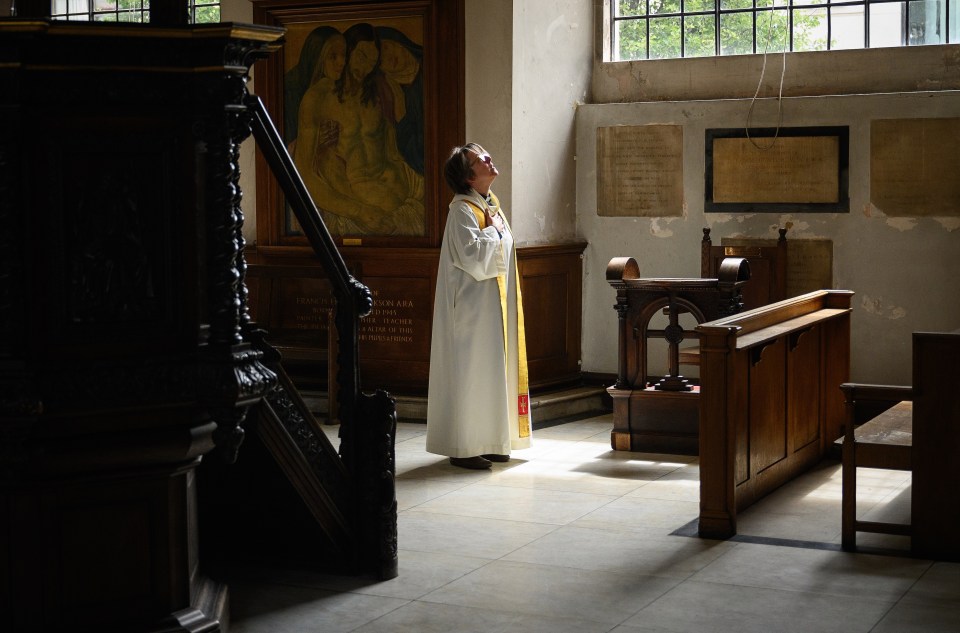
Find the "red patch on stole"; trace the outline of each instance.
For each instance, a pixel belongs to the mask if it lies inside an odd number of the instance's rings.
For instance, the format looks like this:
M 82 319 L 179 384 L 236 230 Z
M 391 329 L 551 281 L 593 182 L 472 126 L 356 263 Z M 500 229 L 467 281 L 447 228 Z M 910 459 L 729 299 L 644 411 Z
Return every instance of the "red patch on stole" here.
M 524 415 L 528 414 L 529 410 L 529 398 L 527 394 L 518 396 L 518 411 L 519 415 Z

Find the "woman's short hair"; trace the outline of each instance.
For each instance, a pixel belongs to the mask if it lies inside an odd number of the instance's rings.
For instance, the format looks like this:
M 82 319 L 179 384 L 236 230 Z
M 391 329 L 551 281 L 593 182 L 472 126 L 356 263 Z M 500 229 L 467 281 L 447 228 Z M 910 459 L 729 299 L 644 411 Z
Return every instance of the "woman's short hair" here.
M 444 167 L 444 177 L 448 185 L 455 193 L 466 194 L 470 192 L 473 187 L 467 182 L 473 175 L 470 153 L 482 154 L 486 151 L 477 143 L 469 142 L 462 146 L 457 146 L 452 149 Z

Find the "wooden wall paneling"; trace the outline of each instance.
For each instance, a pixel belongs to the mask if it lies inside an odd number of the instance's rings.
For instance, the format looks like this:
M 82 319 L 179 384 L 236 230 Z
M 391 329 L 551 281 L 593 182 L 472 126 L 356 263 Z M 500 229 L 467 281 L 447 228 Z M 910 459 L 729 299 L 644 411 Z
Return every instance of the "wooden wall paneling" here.
M 341 253 L 356 278 L 370 288 L 375 303 L 371 315 L 361 320 L 360 341 L 361 376 L 365 391 L 380 388 L 409 395 L 427 395 L 433 303 L 439 254 L 438 249 L 342 247 Z M 261 247 L 248 250 L 248 278 L 252 291 L 251 314 L 268 333 L 267 340 L 277 347 L 297 385 L 325 389 L 329 311 L 335 307 L 326 280 L 307 249 Z M 580 351 L 582 311 L 582 243 L 518 248 L 517 252 L 525 307 L 531 391 L 578 383 L 580 376 Z
M 783 339 L 776 339 L 767 344 L 755 347 L 750 350 L 749 388 L 750 392 L 749 401 L 750 421 L 749 444 L 750 473 L 753 477 L 786 457 L 786 427 L 784 417 L 786 406 L 785 357 L 785 345 Z
M 518 263 L 524 307 L 524 315 L 527 334 L 527 355 L 531 390 L 536 391 L 578 382 L 580 378 L 582 317 L 582 255 L 587 243 L 579 242 L 569 244 L 543 245 L 518 248 Z
M 732 456 L 734 468 L 734 483 L 738 486 L 748 481 L 751 477 L 750 442 L 750 411 L 749 382 L 741 380 L 728 383 L 726 396 L 731 412 L 728 417 L 732 424 L 733 440 L 733 451 Z M 740 350 L 729 355 L 730 371 L 730 376 L 747 376 L 749 372 L 750 356 L 750 350 Z
M 850 380 L 850 347 L 841 343 L 850 340 L 850 319 L 835 319 L 822 324 L 821 355 L 823 369 L 821 387 L 821 418 L 822 422 L 821 451 L 828 450 L 836 439 L 842 436 L 845 417 L 845 404 L 844 397 L 838 385 Z
M 820 372 L 815 370 L 821 366 L 820 356 L 821 350 L 821 326 L 815 326 L 808 329 L 793 333 L 787 338 L 787 387 L 789 391 L 787 395 L 787 425 L 790 434 L 787 449 L 789 453 L 793 453 L 813 442 L 819 440 L 821 431 L 821 415 L 820 411 L 821 379 Z

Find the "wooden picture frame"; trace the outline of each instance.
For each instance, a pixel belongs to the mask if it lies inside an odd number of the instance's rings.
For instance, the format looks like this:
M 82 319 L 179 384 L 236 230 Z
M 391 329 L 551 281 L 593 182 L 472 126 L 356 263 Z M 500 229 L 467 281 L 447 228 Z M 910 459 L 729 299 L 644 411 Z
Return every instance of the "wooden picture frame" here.
M 263 100 L 329 230 L 340 246 L 438 247 L 449 193 L 440 173 L 449 148 L 463 142 L 463 0 L 411 0 L 338 2 L 319 0 L 253 0 L 255 23 L 287 28 L 283 49 L 255 71 L 255 91 Z M 307 247 L 278 184 L 257 152 L 257 247 Z

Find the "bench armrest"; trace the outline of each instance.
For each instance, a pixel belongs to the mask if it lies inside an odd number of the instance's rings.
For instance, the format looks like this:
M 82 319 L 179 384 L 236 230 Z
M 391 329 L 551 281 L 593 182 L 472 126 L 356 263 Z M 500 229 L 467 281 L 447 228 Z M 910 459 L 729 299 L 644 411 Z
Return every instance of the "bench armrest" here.
M 845 397 L 846 416 L 844 427 L 845 442 L 854 443 L 854 431 L 857 415 L 858 404 L 865 404 L 869 402 L 894 404 L 903 401 L 913 401 L 913 387 L 905 386 L 881 385 L 854 383 L 844 383 L 839 386 Z
M 862 400 L 891 401 L 897 402 L 906 400 L 909 401 L 913 399 L 913 389 L 909 386 L 875 385 L 871 384 L 851 383 L 844 383 L 839 386 L 846 398 L 847 402 Z

